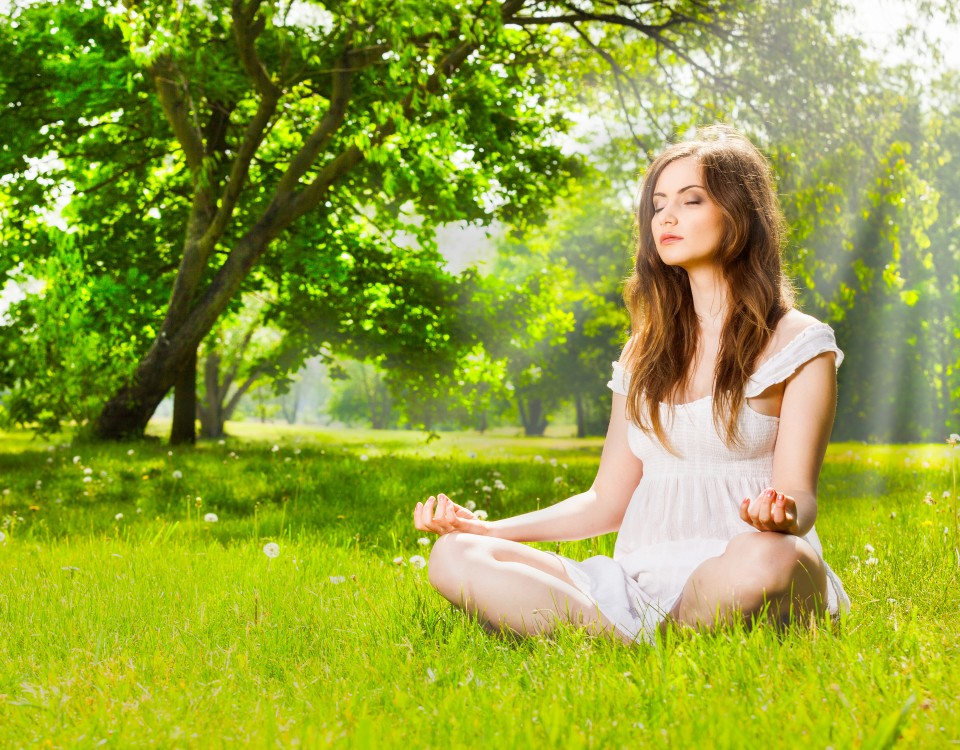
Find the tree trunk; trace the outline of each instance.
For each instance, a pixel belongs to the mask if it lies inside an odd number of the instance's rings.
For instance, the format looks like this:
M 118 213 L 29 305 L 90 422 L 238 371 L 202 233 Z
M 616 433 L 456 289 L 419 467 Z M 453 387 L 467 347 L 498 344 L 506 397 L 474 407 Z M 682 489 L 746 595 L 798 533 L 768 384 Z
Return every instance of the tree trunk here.
M 524 403 L 523 397 L 518 397 L 518 408 L 524 428 L 525 436 L 542 437 L 545 431 L 547 424 L 547 419 L 543 409 L 543 404 L 540 398 L 530 398 Z
M 574 399 L 575 403 L 577 428 L 577 438 L 583 438 L 587 436 L 587 432 L 586 415 L 582 395 L 581 393 L 577 392 Z
M 207 353 L 204 364 L 205 404 L 198 408 L 201 426 L 201 437 L 215 439 L 223 436 L 223 429 L 225 418 L 223 411 L 223 398 L 225 394 L 221 393 L 220 380 L 220 367 L 221 359 L 218 353 L 212 350 Z
M 196 389 L 197 353 L 196 348 L 182 368 L 177 378 L 174 388 L 174 407 L 170 438 L 170 443 L 174 445 L 183 444 L 195 444 L 196 438 L 197 391 Z

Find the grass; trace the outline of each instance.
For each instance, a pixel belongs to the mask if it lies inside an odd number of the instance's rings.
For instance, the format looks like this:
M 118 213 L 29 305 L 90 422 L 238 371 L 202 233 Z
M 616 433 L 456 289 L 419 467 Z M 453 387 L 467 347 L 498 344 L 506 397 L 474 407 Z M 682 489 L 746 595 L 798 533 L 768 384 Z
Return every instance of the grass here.
M 409 558 L 429 553 L 409 521 L 412 505 L 427 493 L 455 488 L 457 500 L 473 499 L 494 518 L 553 502 L 590 483 L 599 457 L 600 441 L 455 435 L 427 444 L 422 433 L 319 433 L 275 428 L 172 453 L 156 440 L 117 446 L 46 444 L 23 433 L 0 433 L 0 653 L 0 747 L 372 747 L 542 746 L 571 748 L 666 747 L 942 747 L 960 743 L 960 601 L 951 498 L 951 462 L 960 455 L 944 446 L 831 446 L 822 476 L 819 529 L 827 558 L 846 585 L 855 607 L 838 628 L 780 634 L 765 629 L 670 639 L 657 647 L 629 648 L 567 628 L 550 640 L 494 638 L 441 600 Z M 613 536 L 543 547 L 574 557 L 612 553 Z M 280 544 L 280 556 L 270 560 L 261 549 L 268 541 Z M 507 489 L 485 491 L 499 478 Z

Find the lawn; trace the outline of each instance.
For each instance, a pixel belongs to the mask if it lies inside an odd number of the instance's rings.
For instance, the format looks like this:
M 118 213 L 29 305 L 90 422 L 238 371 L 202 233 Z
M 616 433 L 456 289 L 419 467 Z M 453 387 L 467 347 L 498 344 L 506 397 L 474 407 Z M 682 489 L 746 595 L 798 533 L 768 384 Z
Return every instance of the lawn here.
M 338 432 L 237 425 L 228 440 L 172 450 L 157 440 L 108 446 L 39 441 L 27 433 L 0 433 L 0 747 L 314 747 L 443 748 L 460 746 L 598 748 L 673 747 L 942 747 L 960 743 L 960 599 L 953 502 L 960 451 L 946 446 L 832 445 L 821 479 L 819 529 L 826 557 L 844 582 L 855 606 L 838 626 L 779 634 L 767 629 L 670 638 L 654 647 L 629 647 L 567 628 L 549 640 L 492 638 L 433 592 L 415 556 L 430 557 L 409 517 L 416 500 L 442 489 L 499 517 L 551 503 L 588 486 L 596 469 L 601 442 L 558 436 L 535 441 L 509 436 L 444 435 L 429 443 L 417 432 Z M 612 553 L 613 536 L 545 546 L 572 557 Z M 263 552 L 270 542 L 280 548 L 275 558 Z

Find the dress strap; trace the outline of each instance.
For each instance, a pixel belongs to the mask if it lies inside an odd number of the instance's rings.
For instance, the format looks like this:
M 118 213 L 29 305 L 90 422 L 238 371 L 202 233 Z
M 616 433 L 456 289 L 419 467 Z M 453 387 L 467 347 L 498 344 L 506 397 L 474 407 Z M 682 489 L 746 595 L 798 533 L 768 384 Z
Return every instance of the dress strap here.
M 819 323 L 807 327 L 784 347 L 761 364 L 750 378 L 745 389 L 745 397 L 750 398 L 757 397 L 770 386 L 784 381 L 793 374 L 804 364 L 823 352 L 834 352 L 836 356 L 835 365 L 838 369 L 844 358 L 843 352 L 837 346 L 833 329 L 827 324 Z
M 611 380 L 607 383 L 607 387 L 617 394 L 627 396 L 630 379 L 630 375 L 619 361 L 612 362 L 613 372 Z

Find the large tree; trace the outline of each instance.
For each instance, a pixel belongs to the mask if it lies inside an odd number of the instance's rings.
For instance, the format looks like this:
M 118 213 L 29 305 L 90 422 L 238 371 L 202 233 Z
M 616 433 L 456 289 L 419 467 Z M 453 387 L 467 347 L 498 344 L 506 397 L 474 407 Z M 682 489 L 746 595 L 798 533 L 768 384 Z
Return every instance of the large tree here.
M 519 222 L 536 218 L 568 169 L 555 134 L 565 130 L 564 103 L 576 81 L 565 67 L 622 31 L 648 41 L 646 55 L 679 54 L 702 45 L 704 31 L 720 33 L 733 27 L 733 6 L 720 2 L 538 2 L 533 0 L 289 2 L 246 0 L 177 4 L 128 0 L 123 3 L 24 4 L 0 22 L 0 53 L 19 62 L 0 71 L 4 113 L 0 126 L 0 164 L 9 222 L 3 244 L 7 268 L 46 251 L 43 211 L 73 192 L 66 211 L 94 268 L 113 275 L 132 265 L 144 273 L 133 308 L 153 321 L 154 339 L 142 342 L 140 361 L 103 407 L 95 423 L 96 435 L 109 439 L 141 434 L 158 403 L 175 386 L 184 429 L 193 430 L 197 348 L 223 312 L 289 258 L 355 259 L 356 227 L 369 222 L 397 249 L 400 232 L 414 237 L 414 247 L 430 246 L 434 225 L 454 219 L 485 220 L 496 214 Z M 323 275 L 303 280 L 304 287 L 324 285 Z M 309 245 L 300 236 L 305 225 L 311 228 Z

